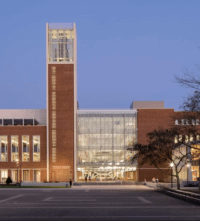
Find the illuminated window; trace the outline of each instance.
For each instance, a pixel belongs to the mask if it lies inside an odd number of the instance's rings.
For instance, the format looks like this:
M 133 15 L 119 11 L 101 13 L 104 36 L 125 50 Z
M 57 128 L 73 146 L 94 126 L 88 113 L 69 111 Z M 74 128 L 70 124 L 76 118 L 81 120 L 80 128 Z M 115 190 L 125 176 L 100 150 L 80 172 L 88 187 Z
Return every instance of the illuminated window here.
M 54 91 L 52 91 L 52 109 L 55 110 L 56 108 L 56 92 Z
M 17 175 L 19 179 L 19 171 L 15 170 L 14 170 L 13 169 L 11 174 L 12 180 L 13 182 L 17 182 L 18 181 L 17 177 Z
M 18 136 L 11 136 L 11 161 L 17 161 L 15 160 L 19 159 L 19 149 Z
M 178 135 L 175 135 L 174 143 L 178 143 Z
M 7 136 L 0 136 L 0 146 L 1 144 L 0 151 L 0 161 L 4 161 L 2 162 L 8 161 L 7 154 Z
M 188 143 L 189 141 L 189 136 L 187 135 L 185 135 L 185 142 Z
M 193 141 L 193 135 L 191 133 L 190 138 L 190 142 Z
M 29 136 L 27 135 L 23 135 L 22 138 L 22 161 L 24 162 L 28 162 L 29 160 Z
M 52 130 L 52 146 L 54 146 L 55 148 L 56 144 L 56 130 Z
M 56 148 L 52 148 L 52 162 L 56 162 Z
M 30 170 L 23 170 L 23 176 L 22 180 L 26 182 L 29 181 L 30 181 Z
M 39 162 L 40 160 L 40 136 L 33 136 L 33 161 L 35 162 Z
M 55 129 L 56 127 L 56 111 L 52 111 L 52 128 Z
M 7 169 L 3 169 L 2 171 L 1 169 L 1 181 L 2 183 L 6 183 L 6 179 L 8 178 L 8 170 Z
M 175 125 L 178 125 L 179 123 L 177 118 L 175 121 Z
M 179 135 L 179 142 L 182 142 L 182 135 Z
M 33 173 L 34 177 L 33 178 L 35 179 L 32 179 L 36 182 L 40 182 L 41 180 L 41 174 L 40 170 L 34 170 L 34 175 Z
M 196 135 L 196 140 L 199 141 L 200 140 L 200 136 L 198 135 Z
M 52 90 L 56 90 L 56 67 L 54 66 L 52 67 L 52 71 L 51 80 Z

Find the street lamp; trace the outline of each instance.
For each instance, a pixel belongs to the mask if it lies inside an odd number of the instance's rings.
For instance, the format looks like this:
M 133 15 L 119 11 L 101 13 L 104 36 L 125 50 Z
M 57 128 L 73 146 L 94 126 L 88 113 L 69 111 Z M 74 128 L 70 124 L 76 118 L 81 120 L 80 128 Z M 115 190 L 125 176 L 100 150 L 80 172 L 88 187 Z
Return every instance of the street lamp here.
M 188 185 L 189 173 L 189 171 L 190 163 L 187 163 L 187 187 Z
M 17 160 L 16 158 L 17 170 L 17 184 L 19 180 L 18 177 L 19 177 L 18 173 L 19 175 L 18 170 L 20 165 L 20 187 L 21 185 L 21 162 L 19 158 Z
M 19 163 L 19 159 L 16 159 L 17 169 L 17 184 L 18 182 L 18 169 Z
M 174 167 L 173 161 L 171 164 L 170 162 L 171 172 L 171 188 L 173 188 L 173 165 Z

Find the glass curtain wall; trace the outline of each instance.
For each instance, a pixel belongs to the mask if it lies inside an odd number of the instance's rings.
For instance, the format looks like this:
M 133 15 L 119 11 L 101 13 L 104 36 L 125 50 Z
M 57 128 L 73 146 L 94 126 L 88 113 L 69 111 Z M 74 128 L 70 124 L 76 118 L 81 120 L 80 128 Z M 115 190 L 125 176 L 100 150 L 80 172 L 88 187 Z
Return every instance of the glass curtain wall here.
M 200 163 L 200 146 L 199 144 L 194 146 L 196 147 L 191 149 L 192 162 L 191 166 L 192 178 L 193 181 L 197 181 L 200 175 L 199 173 Z
M 126 179 L 135 180 L 136 165 L 132 164 L 131 161 L 133 154 L 127 149 L 132 146 L 135 141 L 136 143 L 136 111 L 132 110 L 128 111 L 84 111 L 78 110 L 77 127 L 77 176 L 78 180 L 83 180 L 87 179 L 96 180 L 109 180 Z

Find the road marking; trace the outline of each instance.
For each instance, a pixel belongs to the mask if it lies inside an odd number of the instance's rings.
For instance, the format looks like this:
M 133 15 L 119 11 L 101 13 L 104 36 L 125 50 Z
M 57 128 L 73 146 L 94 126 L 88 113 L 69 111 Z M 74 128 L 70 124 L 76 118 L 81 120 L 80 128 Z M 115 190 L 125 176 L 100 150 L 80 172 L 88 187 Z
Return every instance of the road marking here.
M 0 203 L 5 202 L 9 200 L 14 199 L 25 195 L 18 195 L 13 197 L 12 197 L 2 200 L 0 200 Z
M 41 201 L 51 201 L 52 197 L 47 197 L 49 198 L 45 198 L 44 200 Z
M 149 203 L 147 204 L 151 203 L 153 202 L 151 202 L 148 200 L 147 200 L 143 197 L 137 197 L 138 199 L 145 203 Z
M 56 218 L 57 219 L 66 219 L 67 217 L 67 221 L 69 219 L 78 218 L 82 220 L 86 218 L 87 221 L 88 219 L 89 218 L 94 218 L 94 220 L 96 220 L 95 218 L 119 218 L 117 219 L 124 218 L 156 218 L 176 218 L 177 221 L 177 218 L 188 218 L 187 220 L 191 220 L 189 218 L 200 218 L 200 216 L 168 216 L 137 216 L 133 215 L 135 216 L 114 216 L 110 215 L 112 216 L 51 216 L 53 217 L 45 216 L 12 216 L 13 219 L 21 219 L 25 218 L 32 219 L 47 219 L 51 220 Z M 7 216 L 6 217 L 7 219 Z
M 138 220 L 138 218 L 149 218 L 144 220 L 150 220 L 152 218 L 164 218 L 165 221 L 168 218 L 172 218 L 176 220 L 180 218 L 187 218 L 182 220 L 190 220 L 192 219 L 190 218 L 195 218 L 191 220 L 196 220 L 200 217 L 200 216 L 164 216 L 128 216 L 114 216 L 110 215 L 112 216 L 51 216 L 53 217 L 45 216 L 12 216 L 12 219 L 33 219 L 33 220 L 37 219 L 41 219 L 41 220 L 45 219 L 52 220 L 56 219 L 61 220 L 69 220 L 73 219 L 86 220 L 90 219 L 94 220 L 101 219 L 105 220 L 108 219 L 110 220 L 110 218 L 116 220 L 120 220 L 123 218 L 131 218 L 131 220 Z M 6 217 L 3 219 L 8 220 L 10 219 L 7 219 L 7 216 L 3 216 Z
M 96 199 L 88 198 L 89 199 L 81 198 L 83 199 L 77 198 L 77 199 L 66 197 L 49 197 L 41 201 L 48 201 L 53 202 L 57 201 L 61 202 L 62 201 L 69 201 L 67 202 L 78 201 L 80 202 L 85 201 L 96 201 Z
M 13 209 L 19 208 L 20 209 L 52 209 L 84 209 L 91 209 L 95 208 L 96 209 L 128 209 L 139 208 L 147 210 L 148 209 L 161 209 L 159 208 L 166 209 L 168 208 L 173 209 L 186 209 L 190 210 L 191 208 L 194 209 L 198 208 L 199 210 L 199 206 L 167 206 L 138 206 L 134 206 L 114 207 L 116 206 L 110 207 L 97 206 L 93 207 L 78 207 L 70 206 L 72 207 L 67 206 L 57 207 L 49 207 L 51 206 L 45 207 L 40 206 L 38 207 L 20 207 L 16 206 L 10 207 L 10 204 L 8 208 L 8 206 L 1 206 L 0 209 L 6 208 Z

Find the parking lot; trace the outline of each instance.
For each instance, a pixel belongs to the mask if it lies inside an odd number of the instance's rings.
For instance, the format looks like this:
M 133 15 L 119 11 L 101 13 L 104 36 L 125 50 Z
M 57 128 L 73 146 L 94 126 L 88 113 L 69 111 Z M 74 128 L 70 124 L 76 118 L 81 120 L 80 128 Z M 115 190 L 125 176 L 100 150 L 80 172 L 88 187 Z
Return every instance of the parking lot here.
M 200 207 L 162 194 L 154 191 L 154 189 L 145 186 L 141 186 L 77 186 L 70 189 L 35 189 L 0 189 L 0 219 L 3 220 L 80 220 L 178 220 L 200 220 Z

